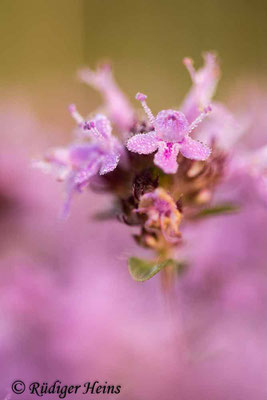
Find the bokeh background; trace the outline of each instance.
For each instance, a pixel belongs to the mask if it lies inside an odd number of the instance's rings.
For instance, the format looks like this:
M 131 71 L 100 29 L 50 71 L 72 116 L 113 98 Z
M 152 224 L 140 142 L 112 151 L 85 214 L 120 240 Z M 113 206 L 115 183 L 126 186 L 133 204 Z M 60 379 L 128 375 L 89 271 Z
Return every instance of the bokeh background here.
M 88 101 L 97 106 L 99 99 L 96 94 L 75 81 L 75 70 L 82 65 L 95 66 L 98 62 L 107 59 L 112 60 L 117 80 L 132 99 L 138 89 L 149 93 L 151 106 L 159 107 L 176 104 L 182 99 L 191 81 L 181 61 L 186 56 L 193 57 L 198 66 L 201 60 L 201 52 L 205 50 L 215 50 L 220 55 L 223 71 L 223 80 L 218 92 L 221 96 L 240 79 L 252 75 L 260 81 L 264 77 L 267 67 L 267 50 L 266 46 L 267 28 L 266 24 L 267 10 L 266 2 L 262 0 L 249 1 L 243 0 L 232 1 L 206 0 L 197 1 L 175 0 L 138 0 L 132 1 L 124 0 L 58 0 L 36 1 L 2 0 L 0 7 L 0 35 L 1 51 L 0 80 L 2 89 L 9 95 L 12 88 L 20 89 L 40 118 L 56 120 L 65 116 L 66 103 L 84 98 L 84 108 Z
M 70 384 L 97 380 L 122 385 L 121 398 L 129 400 L 165 399 L 170 400 L 211 400 L 264 399 L 266 395 L 263 382 L 266 371 L 266 360 L 263 356 L 266 333 L 263 304 L 265 300 L 264 270 L 266 261 L 266 210 L 255 204 L 246 179 L 240 186 L 240 195 L 249 199 L 248 213 L 207 224 L 204 236 L 200 226 L 192 235 L 192 241 L 198 244 L 195 257 L 196 272 L 181 280 L 174 304 L 168 304 L 162 295 L 158 277 L 142 286 L 131 281 L 126 266 L 127 257 L 138 251 L 131 239 L 128 228 L 115 222 L 95 223 L 90 216 L 109 204 L 110 199 L 87 194 L 76 200 L 69 220 L 61 223 L 57 218 L 62 202 L 62 189 L 53 179 L 30 169 L 30 160 L 45 151 L 47 147 L 67 143 L 72 136 L 73 122 L 67 112 L 68 104 L 75 102 L 83 114 L 92 111 L 101 104 L 100 95 L 76 80 L 76 70 L 82 66 L 95 67 L 99 61 L 111 60 L 117 81 L 133 102 L 136 91 L 147 92 L 152 109 L 157 110 L 179 104 L 192 83 L 182 63 L 183 56 L 191 56 L 200 66 L 202 50 L 214 50 L 219 54 L 223 73 L 216 99 L 226 99 L 238 90 L 242 95 L 235 98 L 247 101 L 251 91 L 245 91 L 249 87 L 260 87 L 263 102 L 256 93 L 260 111 L 264 110 L 264 88 L 267 70 L 267 2 L 262 0 L 202 0 L 198 1 L 178 0 L 0 0 L 0 46 L 1 52 L 0 75 L 0 139 L 0 220 L 1 224 L 0 257 L 0 317 L 1 397 L 18 398 L 10 392 L 10 381 L 22 379 L 29 383 L 38 380 L 53 383 L 56 378 Z M 262 118 L 261 123 L 263 138 L 267 120 Z

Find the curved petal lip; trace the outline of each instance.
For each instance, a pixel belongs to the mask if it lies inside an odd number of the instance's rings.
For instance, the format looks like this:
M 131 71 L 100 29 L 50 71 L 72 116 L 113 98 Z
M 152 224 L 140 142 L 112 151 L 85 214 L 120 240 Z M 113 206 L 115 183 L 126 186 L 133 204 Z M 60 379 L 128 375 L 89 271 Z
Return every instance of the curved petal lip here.
M 155 131 L 152 131 L 145 134 L 138 134 L 129 139 L 127 143 L 127 147 L 129 151 L 135 152 L 139 154 L 148 154 L 152 153 L 157 150 L 158 146 L 158 142 L 157 135 Z
M 162 169 L 166 174 L 174 174 L 176 173 L 178 169 L 177 156 L 179 152 L 179 147 L 181 147 L 177 144 L 172 145 L 174 146 L 169 147 L 163 142 L 161 142 L 158 151 L 155 155 L 154 160 L 155 165 L 156 165 Z
M 194 140 L 189 137 L 187 137 L 185 141 L 182 143 L 181 148 L 180 150 L 183 156 L 192 160 L 197 160 L 204 161 L 209 157 L 211 153 L 211 149 L 207 146 L 198 141 Z
M 100 175 L 104 175 L 105 174 L 113 171 L 117 166 L 119 162 L 120 156 L 119 154 L 115 153 L 113 154 L 109 154 L 103 157 L 103 158 L 99 172 Z

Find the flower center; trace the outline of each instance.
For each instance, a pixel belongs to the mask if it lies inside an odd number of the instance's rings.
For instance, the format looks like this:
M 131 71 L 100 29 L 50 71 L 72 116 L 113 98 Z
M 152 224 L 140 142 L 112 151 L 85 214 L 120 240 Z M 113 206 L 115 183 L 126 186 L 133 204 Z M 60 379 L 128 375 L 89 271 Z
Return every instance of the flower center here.
M 160 215 L 165 214 L 167 216 L 169 215 L 171 210 L 170 209 L 170 204 L 165 200 L 161 199 L 157 199 L 155 202 L 155 208 L 158 212 Z
M 177 119 L 175 115 L 170 115 L 166 118 L 169 120 L 173 120 L 172 121 L 178 120 Z
M 171 143 L 166 143 L 167 146 L 164 151 L 164 156 L 165 158 L 169 158 L 171 156 L 171 152 L 173 144 Z

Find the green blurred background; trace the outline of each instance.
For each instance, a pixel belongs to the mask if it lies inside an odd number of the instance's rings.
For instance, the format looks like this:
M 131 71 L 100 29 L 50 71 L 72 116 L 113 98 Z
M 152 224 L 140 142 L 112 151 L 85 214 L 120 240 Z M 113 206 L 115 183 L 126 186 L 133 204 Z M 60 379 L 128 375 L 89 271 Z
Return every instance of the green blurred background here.
M 185 55 L 195 59 L 198 66 L 201 61 L 201 51 L 206 50 L 216 50 L 220 56 L 223 72 L 223 79 L 220 85 L 218 96 L 222 96 L 240 78 L 251 75 L 260 81 L 267 71 L 267 0 L 202 0 L 196 1 L 180 0 L 0 0 L 0 36 L 1 48 L 0 79 L 2 91 L 2 103 L 4 98 L 18 102 L 25 98 L 40 118 L 49 118 L 52 122 L 67 118 L 66 105 L 75 101 L 83 112 L 87 112 L 99 104 L 100 100 L 97 94 L 76 81 L 75 74 L 78 67 L 86 65 L 94 67 L 99 60 L 112 59 L 117 80 L 132 99 L 137 91 L 146 92 L 149 96 L 149 103 L 154 108 L 178 105 L 190 84 L 190 79 L 181 61 Z

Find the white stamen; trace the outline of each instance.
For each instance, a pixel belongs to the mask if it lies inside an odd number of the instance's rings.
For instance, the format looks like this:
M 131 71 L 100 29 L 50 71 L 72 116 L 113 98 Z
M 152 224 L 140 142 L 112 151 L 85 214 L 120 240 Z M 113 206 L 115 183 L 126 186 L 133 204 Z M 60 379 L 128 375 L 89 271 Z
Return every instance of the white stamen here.
M 183 62 L 187 69 L 190 75 L 193 82 L 194 82 L 196 75 L 196 71 L 193 65 L 193 60 L 190 58 L 185 58 L 184 57 Z
M 188 133 L 189 134 L 204 120 L 211 111 L 211 106 L 209 106 L 204 109 L 204 110 L 191 124 L 189 128 Z
M 77 123 L 79 125 L 83 124 L 84 123 L 84 119 L 81 115 L 77 110 L 75 105 L 73 104 L 72 103 L 69 107 L 69 111 L 71 115 Z
M 96 127 L 94 122 L 92 121 L 88 121 L 86 122 L 85 123 L 83 127 L 85 129 L 83 130 L 88 132 L 88 136 L 90 137 L 91 135 L 98 139 L 104 140 L 103 136 Z
M 147 96 L 141 93 L 137 93 L 136 98 L 139 102 L 140 101 L 142 106 L 144 110 L 147 115 L 149 121 L 153 126 L 155 119 L 155 118 L 151 110 L 148 106 L 146 102 L 146 100 Z

